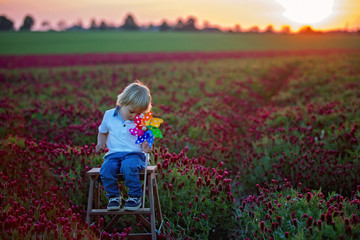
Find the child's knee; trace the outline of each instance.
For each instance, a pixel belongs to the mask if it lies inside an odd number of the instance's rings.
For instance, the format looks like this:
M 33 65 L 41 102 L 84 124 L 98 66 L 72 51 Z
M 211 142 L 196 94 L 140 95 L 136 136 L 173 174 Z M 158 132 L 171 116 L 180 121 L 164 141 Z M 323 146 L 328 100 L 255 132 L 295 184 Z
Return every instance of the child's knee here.
M 121 166 L 121 170 L 120 170 L 122 174 L 127 175 L 131 174 L 135 174 L 139 172 L 139 170 L 138 166 L 137 166 L 133 164 L 124 164 Z
M 144 170 L 145 162 L 145 155 L 143 154 L 136 154 L 135 153 L 127 155 L 124 161 L 122 161 L 121 166 L 120 172 L 125 175 L 128 174 L 138 174 L 143 168 Z
M 103 165 L 100 170 L 100 176 L 103 178 L 107 178 L 109 179 L 116 178 L 116 177 L 118 173 L 117 169 L 114 167 L 106 165 L 105 166 Z

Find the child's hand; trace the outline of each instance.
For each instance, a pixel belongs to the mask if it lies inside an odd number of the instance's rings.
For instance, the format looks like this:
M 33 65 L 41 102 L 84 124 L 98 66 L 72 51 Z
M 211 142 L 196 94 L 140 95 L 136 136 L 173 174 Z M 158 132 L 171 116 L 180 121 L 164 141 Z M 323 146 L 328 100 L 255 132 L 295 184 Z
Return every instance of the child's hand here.
M 106 146 L 105 144 L 97 144 L 96 147 L 96 152 L 99 153 L 103 151 L 105 151 L 103 150 L 107 147 Z
M 144 142 L 141 144 L 142 148 L 142 150 L 146 153 L 150 153 L 151 152 L 151 148 L 149 146 L 148 142 L 144 141 L 146 142 Z

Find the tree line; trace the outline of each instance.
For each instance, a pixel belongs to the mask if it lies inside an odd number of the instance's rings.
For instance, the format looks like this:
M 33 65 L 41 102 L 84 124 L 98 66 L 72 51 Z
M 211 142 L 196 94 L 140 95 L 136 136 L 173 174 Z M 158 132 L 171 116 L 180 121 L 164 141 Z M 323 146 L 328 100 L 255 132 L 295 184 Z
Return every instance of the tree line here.
M 0 30 L 4 31 L 11 31 L 15 30 L 14 27 L 14 22 L 7 18 L 6 16 L 2 15 L 0 17 Z M 33 26 L 35 22 L 32 16 L 28 15 L 24 17 L 23 23 L 19 29 L 21 31 L 26 31 L 24 30 L 30 31 Z
M 57 24 L 57 31 L 79 31 L 94 30 L 98 31 L 113 30 L 124 30 L 135 31 L 139 30 L 148 31 L 184 31 L 195 32 L 199 31 L 214 32 L 221 32 L 225 31 L 217 27 L 213 27 L 206 21 L 202 29 L 196 27 L 197 19 L 191 15 L 185 19 L 178 19 L 175 25 L 170 25 L 167 20 L 163 20 L 159 25 L 150 24 L 146 27 L 138 25 L 135 20 L 132 14 L 128 14 L 125 18 L 124 22 L 120 26 L 116 26 L 113 24 L 102 21 L 98 24 L 95 19 L 91 19 L 90 26 L 87 28 L 83 27 L 81 20 L 71 26 L 67 26 L 65 20 L 60 20 Z M 225 32 L 254 33 L 282 33 L 287 34 L 292 33 L 290 26 L 284 25 L 280 31 L 276 31 L 270 23 L 263 31 L 257 26 L 253 26 L 246 30 L 242 29 L 240 25 L 236 24 L 233 28 L 228 28 Z M 15 31 L 14 22 L 4 15 L 0 15 L 0 31 Z M 35 24 L 35 19 L 30 15 L 26 15 L 23 20 L 22 24 L 18 30 L 21 31 L 31 31 Z M 314 30 L 311 26 L 303 26 L 297 33 L 313 34 L 322 32 Z M 45 20 L 41 22 L 41 30 L 46 31 L 54 31 L 51 27 L 50 21 Z M 339 32 L 343 33 L 348 31 L 346 30 L 335 30 L 330 32 Z
M 145 29 L 136 23 L 134 18 L 132 14 L 128 14 L 125 18 L 124 23 L 119 26 L 114 26 L 113 24 L 109 24 L 102 20 L 100 24 L 97 24 L 95 19 L 91 19 L 90 28 L 84 28 L 81 21 L 67 28 L 65 21 L 61 20 L 57 23 L 59 31 L 72 30 L 114 30 L 118 29 L 123 30 L 140 30 Z M 201 30 L 196 27 L 196 17 L 189 17 L 184 21 L 181 19 L 179 19 L 176 25 L 172 26 L 164 19 L 159 26 L 155 26 L 151 24 L 148 26 L 148 30 L 152 30 L 156 29 L 160 31 L 178 30 L 181 31 L 197 31 Z M 7 31 L 15 31 L 14 22 L 5 16 L 3 14 L 0 18 L 0 30 Z M 26 15 L 20 28 L 19 27 L 19 31 L 31 31 L 35 23 L 34 18 L 30 15 Z M 51 30 L 50 22 L 46 20 L 40 23 L 43 30 Z

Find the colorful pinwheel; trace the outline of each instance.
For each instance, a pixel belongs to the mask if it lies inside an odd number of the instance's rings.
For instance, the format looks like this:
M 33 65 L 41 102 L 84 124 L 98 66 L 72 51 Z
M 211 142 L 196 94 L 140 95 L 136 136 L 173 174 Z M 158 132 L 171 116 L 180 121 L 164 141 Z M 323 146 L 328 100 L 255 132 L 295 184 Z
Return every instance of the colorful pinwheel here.
M 154 141 L 154 137 L 164 138 L 163 137 L 161 132 L 158 128 L 163 121 L 162 119 L 158 118 L 153 118 L 153 114 L 150 110 L 150 112 L 144 115 L 142 114 L 139 116 L 135 116 L 135 128 L 129 129 L 130 133 L 133 135 L 138 137 L 138 138 L 135 143 L 139 144 L 145 141 L 145 140 L 149 143 L 149 147 L 152 147 L 152 145 Z

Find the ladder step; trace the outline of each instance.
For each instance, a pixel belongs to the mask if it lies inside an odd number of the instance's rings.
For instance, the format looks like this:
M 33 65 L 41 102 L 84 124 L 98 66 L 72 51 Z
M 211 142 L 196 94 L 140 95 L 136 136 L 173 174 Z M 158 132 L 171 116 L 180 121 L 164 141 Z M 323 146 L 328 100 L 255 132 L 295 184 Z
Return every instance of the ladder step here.
M 106 209 L 92 209 L 90 213 L 90 215 L 125 215 L 142 214 L 150 214 L 150 208 L 140 208 L 139 210 L 135 211 L 127 211 L 123 209 L 121 209 L 118 211 L 109 211 Z

